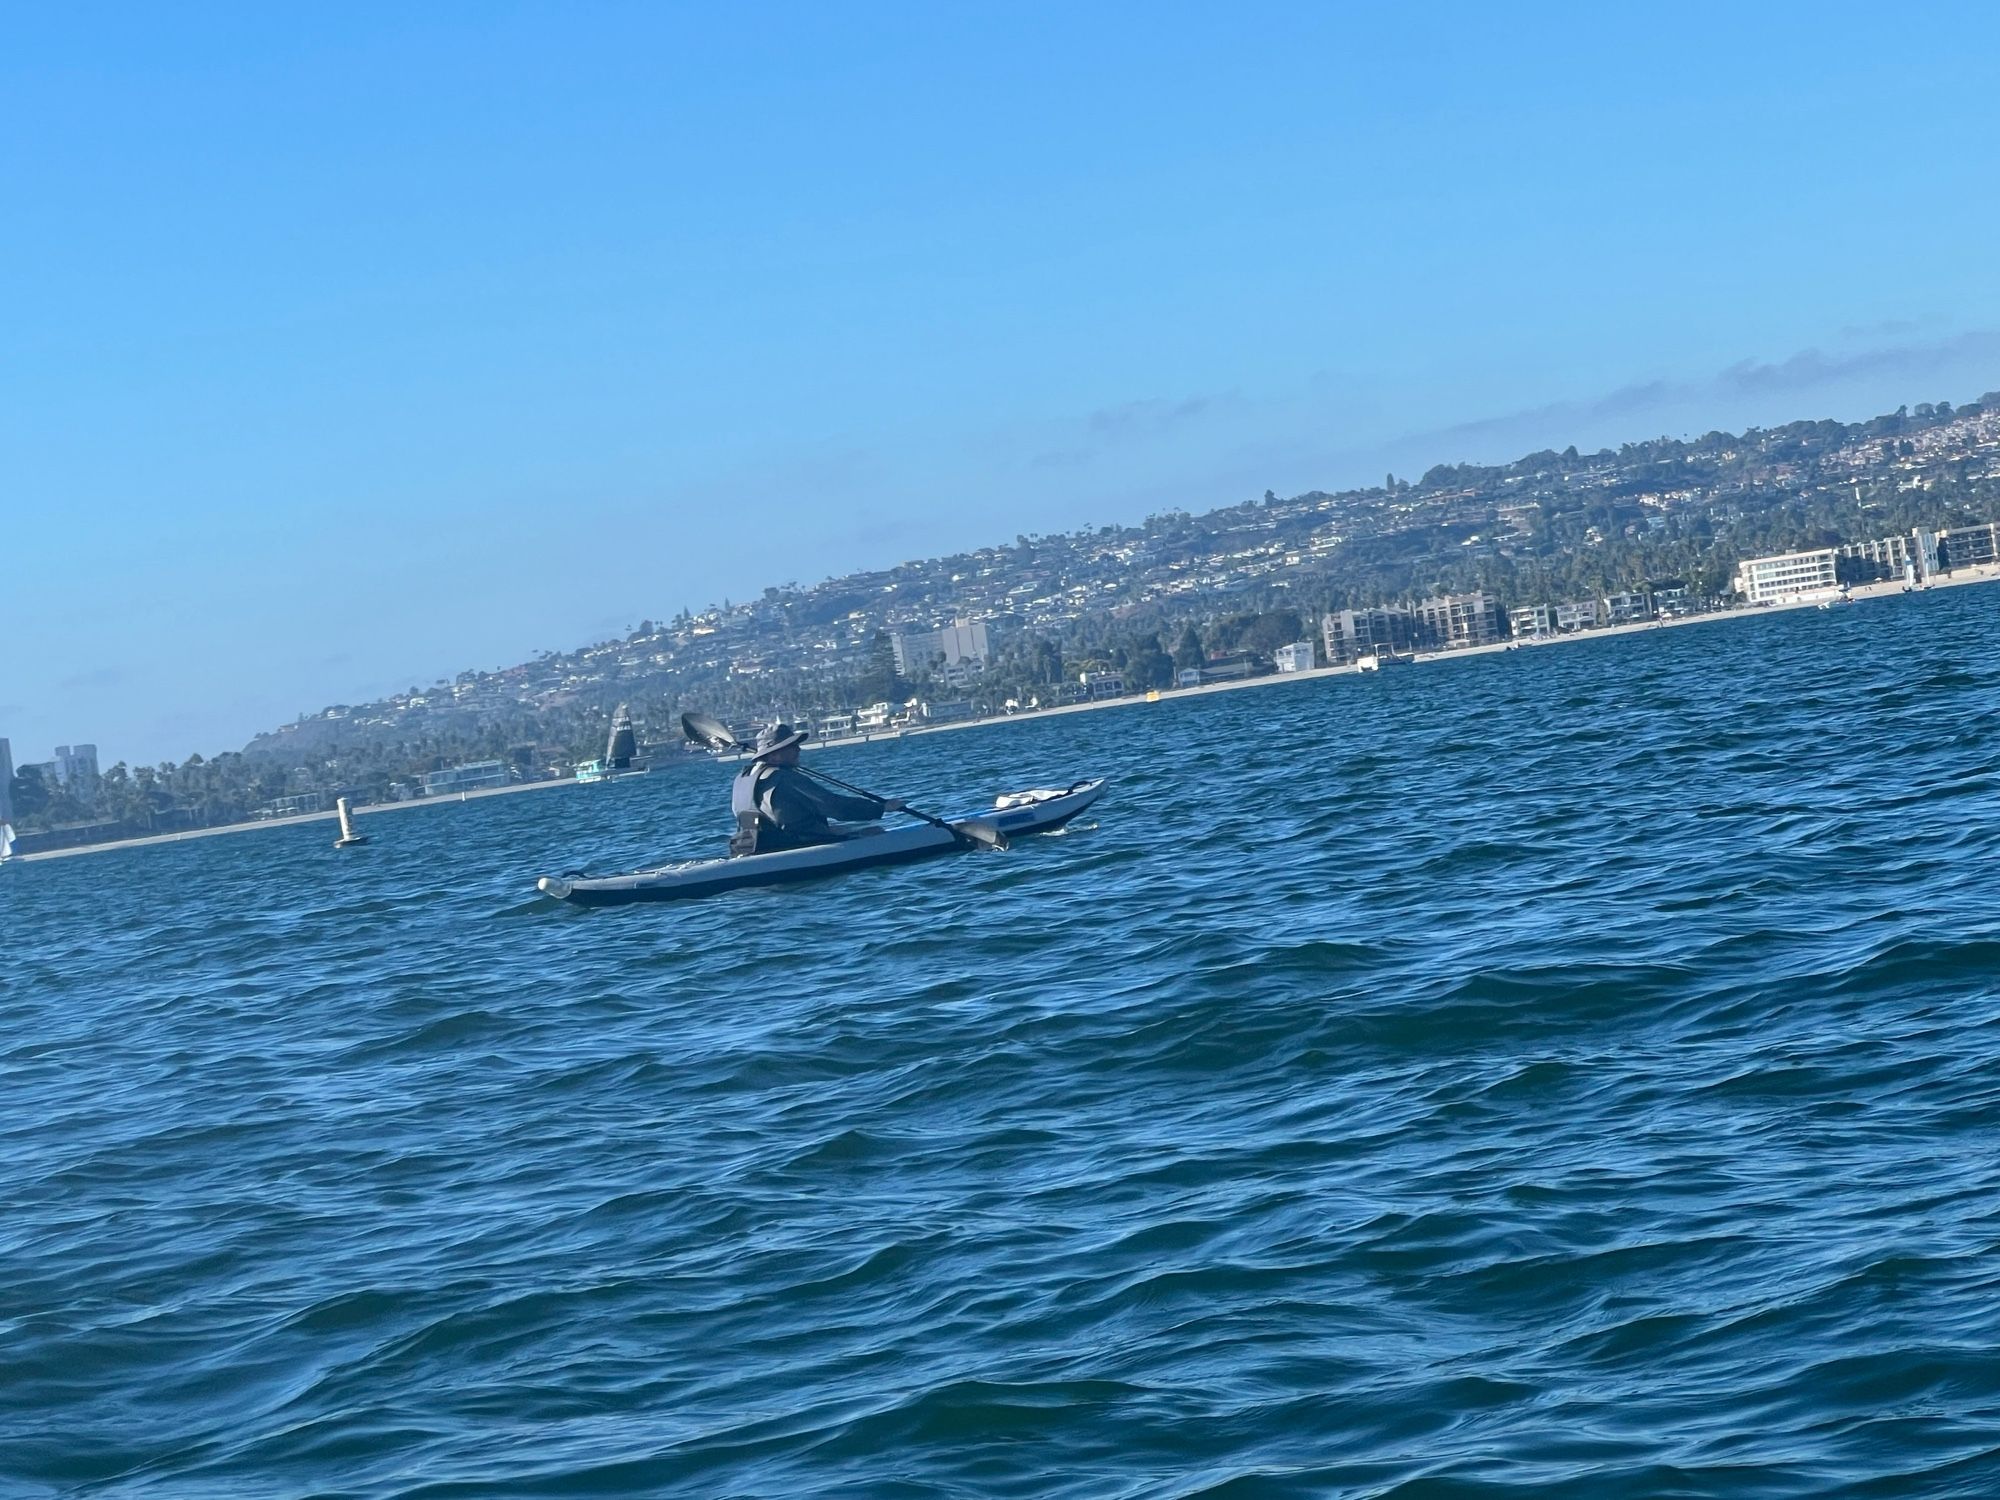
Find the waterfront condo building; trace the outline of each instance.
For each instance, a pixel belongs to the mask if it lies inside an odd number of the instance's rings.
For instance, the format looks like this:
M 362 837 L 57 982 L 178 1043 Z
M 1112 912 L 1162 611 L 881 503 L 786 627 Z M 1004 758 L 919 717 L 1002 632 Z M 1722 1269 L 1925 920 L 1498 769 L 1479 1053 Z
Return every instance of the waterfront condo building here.
M 1556 613 L 1558 606 L 1551 604 L 1539 604 L 1515 607 L 1508 615 L 1510 634 L 1517 639 L 1545 637 L 1557 633 Z
M 1739 568 L 1734 586 L 1750 605 L 1774 604 L 1830 596 L 1839 590 L 1837 549 L 1825 548 L 1811 551 L 1743 560 Z
M 1945 571 L 1961 567 L 1990 565 L 2000 558 L 2000 527 L 1991 522 L 1950 528 L 1935 533 L 1931 551 L 1936 559 L 1936 567 Z
M 1614 619 L 1611 601 L 1585 600 L 1524 606 L 1510 610 L 1507 617 L 1511 635 L 1516 638 L 1537 638 L 1595 628 Z
M 1980 523 L 1934 531 L 1919 526 L 1908 533 L 1845 544 L 1835 550 L 1843 561 L 1844 581 L 1859 582 L 1899 577 L 1913 571 L 1921 581 L 1928 582 L 1934 575 L 1960 567 L 1989 566 L 2000 560 L 2000 524 Z
M 1900 577 L 1912 559 L 1911 537 L 1898 534 L 1882 538 L 1845 544 L 1835 550 L 1842 563 L 1840 571 L 1847 575 L 1848 581 L 1862 582 Z
M 1653 618 L 1657 612 L 1650 590 L 1642 588 L 1607 595 L 1603 601 L 1605 619 L 1612 624 L 1627 624 Z
M 1397 606 L 1378 606 L 1360 610 L 1344 610 L 1327 613 L 1321 625 L 1326 660 L 1331 665 L 1351 665 L 1361 657 L 1380 651 L 1396 654 L 1413 651 L 1417 641 L 1417 619 L 1408 608 Z
M 97 747 L 93 744 L 80 744 L 73 746 L 57 746 L 53 761 L 56 779 L 73 797 L 87 805 L 92 799 L 99 779 Z
M 1463 594 L 1438 596 L 1420 601 L 1417 607 L 1421 639 L 1436 649 L 1453 649 L 1491 644 L 1502 639 L 1502 617 L 1496 600 L 1481 591 Z
M 438 796 L 511 785 L 512 778 L 505 763 L 499 760 L 487 760 L 424 773 L 421 777 L 423 796 Z
M 1274 654 L 1274 664 L 1278 672 L 1285 673 L 1311 671 L 1315 665 L 1313 644 L 1309 639 L 1279 648 Z
M 1556 609 L 1556 620 L 1559 631 L 1568 632 L 1596 628 L 1605 623 L 1605 616 L 1594 598 L 1557 604 Z
M 1081 672 L 1079 676 L 1079 688 L 1092 700 L 1118 698 L 1125 694 L 1124 680 L 1121 672 L 1115 671 L 1098 670 Z

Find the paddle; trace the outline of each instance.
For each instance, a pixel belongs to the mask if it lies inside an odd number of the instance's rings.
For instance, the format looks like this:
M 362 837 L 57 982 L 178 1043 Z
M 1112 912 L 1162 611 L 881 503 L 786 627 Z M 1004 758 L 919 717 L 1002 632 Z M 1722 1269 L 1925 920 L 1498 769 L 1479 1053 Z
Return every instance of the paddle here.
M 905 805 L 901 810 L 911 816 L 948 832 L 963 843 L 1000 850 L 1009 848 L 1008 840 L 997 826 L 986 820 L 974 819 L 953 823 Z M 689 712 L 682 715 L 682 727 L 685 738 L 715 750 L 745 752 L 753 749 L 735 740 L 726 726 L 706 715 Z M 802 764 L 796 767 L 802 774 L 846 791 L 878 801 L 890 800 Z

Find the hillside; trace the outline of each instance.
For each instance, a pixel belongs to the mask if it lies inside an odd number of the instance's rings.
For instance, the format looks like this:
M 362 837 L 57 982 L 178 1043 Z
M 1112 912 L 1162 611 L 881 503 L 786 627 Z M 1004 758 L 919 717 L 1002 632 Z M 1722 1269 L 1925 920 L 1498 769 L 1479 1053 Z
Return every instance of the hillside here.
M 1672 579 L 1698 604 L 1720 602 L 1742 557 L 1881 537 L 2000 517 L 2000 392 L 1963 406 L 1925 404 L 1855 424 L 1814 420 L 1685 442 L 1663 438 L 1590 453 L 1544 450 L 1501 466 L 1436 465 L 1415 482 L 1391 478 L 1377 488 L 1260 499 L 1199 514 L 1171 511 L 1132 526 L 1040 536 L 804 585 L 774 584 L 755 599 L 639 624 L 627 635 L 490 672 L 469 672 L 371 704 L 332 705 L 255 738 L 241 751 L 154 767 L 111 766 L 89 799 L 16 783 L 23 832 L 58 830 L 71 843 L 234 821 L 258 811 L 318 806 L 342 791 L 367 801 L 412 794 L 422 773 L 469 760 L 500 759 L 515 778 L 564 775 L 575 761 L 600 753 L 612 707 L 629 701 L 646 736 L 669 741 L 679 709 L 696 705 L 739 722 L 827 715 L 916 692 L 972 714 L 1074 696 L 1085 672 L 1115 670 L 1136 687 L 1169 684 L 1177 668 L 1245 654 L 1268 664 L 1274 647 L 1312 634 L 1322 611 L 1478 589 L 1505 605 L 1559 603 Z M 989 621 L 997 647 L 977 680 L 931 681 L 921 665 L 899 675 L 890 639 L 961 619 Z

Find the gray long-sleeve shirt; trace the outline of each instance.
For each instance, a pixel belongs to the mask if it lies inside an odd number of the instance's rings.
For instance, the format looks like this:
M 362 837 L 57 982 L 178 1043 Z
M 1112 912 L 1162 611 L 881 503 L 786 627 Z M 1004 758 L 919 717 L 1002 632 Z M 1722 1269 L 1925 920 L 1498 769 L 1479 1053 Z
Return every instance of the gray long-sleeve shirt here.
M 773 767 L 762 777 L 757 796 L 758 811 L 779 829 L 786 843 L 821 843 L 833 837 L 828 825 L 831 820 L 858 822 L 874 821 L 885 815 L 885 803 L 872 797 L 846 795 L 818 784 L 793 767 Z M 760 839 L 759 848 L 769 847 L 769 840 Z

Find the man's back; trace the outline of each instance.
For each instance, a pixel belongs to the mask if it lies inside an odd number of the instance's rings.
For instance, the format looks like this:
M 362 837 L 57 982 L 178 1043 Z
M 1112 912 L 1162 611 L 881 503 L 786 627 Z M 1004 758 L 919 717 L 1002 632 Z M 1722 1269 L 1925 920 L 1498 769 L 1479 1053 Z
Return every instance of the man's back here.
M 832 821 L 871 822 L 884 816 L 885 804 L 872 797 L 846 795 L 819 785 L 795 766 L 755 762 L 739 774 L 731 801 L 738 815 L 739 835 L 733 846 L 740 852 L 751 852 L 740 847 L 747 841 L 757 853 L 836 841 L 838 837 L 829 825 Z M 746 827 L 745 811 L 754 814 L 754 827 Z

